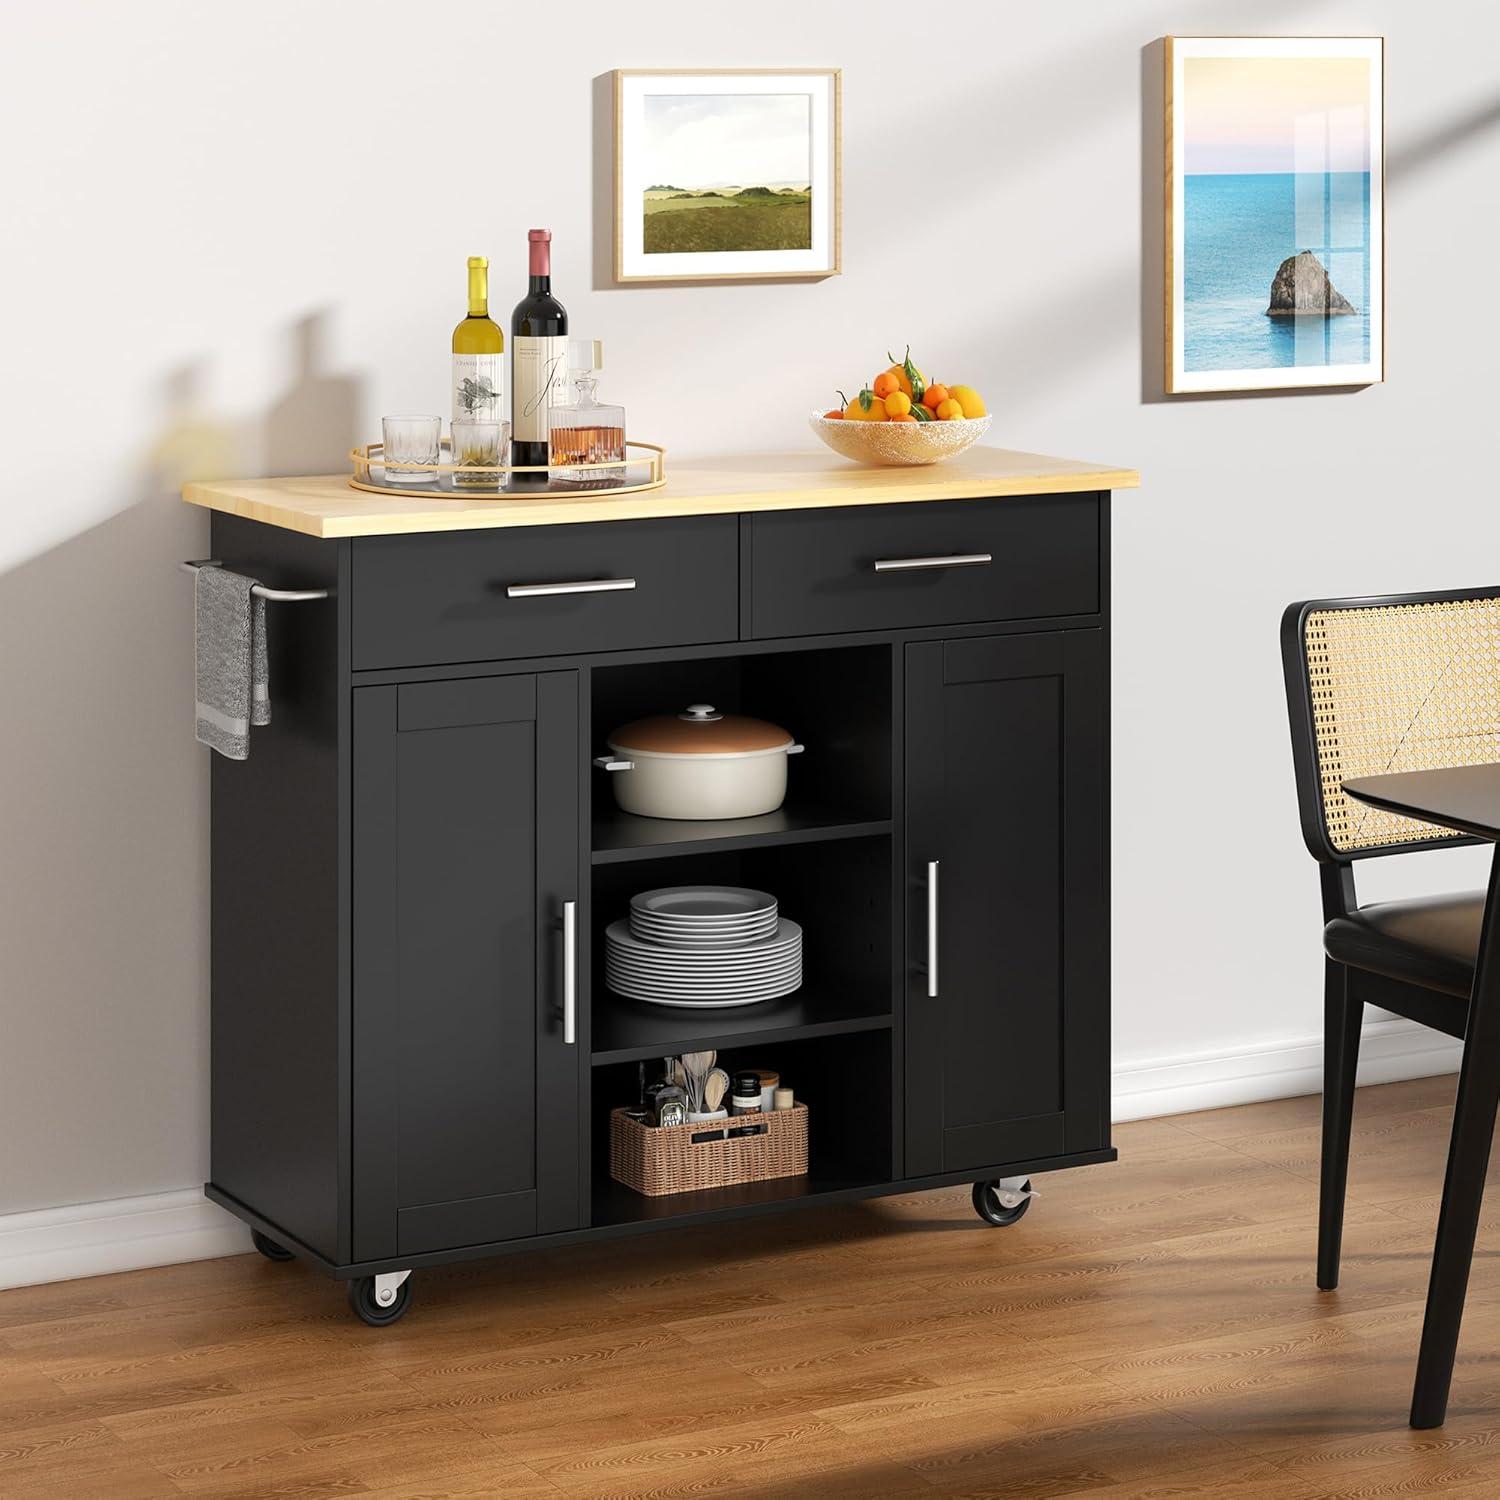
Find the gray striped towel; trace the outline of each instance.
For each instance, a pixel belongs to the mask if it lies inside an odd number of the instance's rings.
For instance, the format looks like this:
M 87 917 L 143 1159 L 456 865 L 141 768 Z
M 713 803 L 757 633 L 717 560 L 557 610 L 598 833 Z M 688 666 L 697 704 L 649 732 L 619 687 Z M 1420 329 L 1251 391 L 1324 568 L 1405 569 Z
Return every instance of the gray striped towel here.
M 252 593 L 256 580 L 219 567 L 199 567 L 195 579 L 195 739 L 233 760 L 248 758 L 250 727 L 271 722 L 265 620 L 265 601 Z

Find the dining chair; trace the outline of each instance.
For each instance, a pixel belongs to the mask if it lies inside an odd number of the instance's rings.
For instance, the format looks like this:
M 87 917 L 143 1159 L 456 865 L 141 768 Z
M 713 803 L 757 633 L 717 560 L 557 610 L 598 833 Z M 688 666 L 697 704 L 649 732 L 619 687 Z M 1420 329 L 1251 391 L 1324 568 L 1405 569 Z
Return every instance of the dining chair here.
M 1375 809 L 1345 795 L 1346 778 L 1500 761 L 1500 588 L 1307 601 L 1289 605 L 1282 618 L 1281 643 L 1301 826 L 1306 845 L 1319 864 L 1323 912 L 1325 1042 L 1317 1286 L 1331 1291 L 1338 1283 L 1355 1080 L 1364 1007 L 1371 1004 L 1461 1040 L 1466 1034 L 1485 900 L 1483 891 L 1359 905 L 1353 861 L 1419 850 L 1474 844 L 1476 839 Z M 1441 1420 L 1467 1284 L 1440 1284 L 1435 1257 L 1414 1390 L 1412 1425 L 1427 1426 Z M 1457 1222 L 1449 1207 L 1454 1178 L 1450 1157 L 1437 1238 L 1468 1235 L 1464 1266 L 1472 1249 L 1474 1224 Z M 1484 1172 L 1454 1196 L 1477 1204 Z

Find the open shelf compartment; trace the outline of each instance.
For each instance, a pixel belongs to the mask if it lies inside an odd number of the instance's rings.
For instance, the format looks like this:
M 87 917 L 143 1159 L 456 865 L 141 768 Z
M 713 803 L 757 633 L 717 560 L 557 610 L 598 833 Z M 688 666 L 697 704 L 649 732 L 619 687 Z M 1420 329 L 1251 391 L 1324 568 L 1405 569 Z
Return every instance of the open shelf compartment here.
M 643 1196 L 608 1175 L 610 1110 L 637 1101 L 640 1064 L 627 1062 L 593 1068 L 592 1114 L 594 1120 L 592 1223 L 598 1225 L 717 1215 L 890 1181 L 894 1168 L 891 1032 L 879 1031 L 747 1045 L 721 1050 L 719 1062 L 731 1074 L 736 1067 L 772 1067 L 808 1108 L 809 1171 L 805 1176 L 781 1178 L 660 1197 Z
M 885 835 L 797 847 L 753 847 L 694 854 L 658 868 L 629 863 L 596 866 L 593 873 L 590 994 L 593 1061 L 606 1064 L 760 1040 L 767 1042 L 890 1028 L 898 935 L 894 912 L 891 840 Z M 613 995 L 605 985 L 605 930 L 611 922 L 628 917 L 631 896 L 659 886 L 682 884 L 746 886 L 775 894 L 781 914 L 803 928 L 803 986 L 792 995 L 747 1006 L 687 1008 L 658 1006 Z
M 592 729 L 594 754 L 605 754 L 610 731 L 653 714 L 682 712 L 689 703 L 710 703 L 723 712 L 749 714 L 781 725 L 807 748 L 788 764 L 788 795 L 782 808 L 760 817 L 723 821 L 672 820 L 634 816 L 618 809 L 608 779 L 630 772 L 596 772 L 593 793 L 593 858 L 596 865 L 693 853 L 698 846 L 713 848 L 810 842 L 889 831 L 892 808 L 891 648 L 881 645 L 701 658 L 597 668 L 593 673 Z

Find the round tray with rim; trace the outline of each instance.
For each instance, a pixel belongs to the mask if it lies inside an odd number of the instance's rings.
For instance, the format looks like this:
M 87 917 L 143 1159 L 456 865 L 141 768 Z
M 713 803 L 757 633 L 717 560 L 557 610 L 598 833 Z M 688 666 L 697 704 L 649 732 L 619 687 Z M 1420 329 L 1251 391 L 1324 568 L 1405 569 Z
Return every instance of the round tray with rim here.
M 665 449 L 655 443 L 626 439 L 626 459 L 574 466 L 458 465 L 444 460 L 434 465 L 391 465 L 389 472 L 399 471 L 432 476 L 432 483 L 390 482 L 381 442 L 357 446 L 347 454 L 354 470 L 347 482 L 351 488 L 391 496 L 475 500 L 507 500 L 545 495 L 565 496 L 582 494 L 621 495 L 653 490 L 665 484 Z M 505 488 L 512 474 L 545 476 L 545 483 L 528 484 L 523 490 Z M 455 474 L 492 476 L 490 484 L 455 485 Z M 440 458 L 451 459 L 451 441 L 441 440 Z
M 813 431 L 835 452 L 860 464 L 890 466 L 938 464 L 976 444 L 990 428 L 991 416 L 945 421 L 916 422 L 870 421 L 826 418 L 820 413 L 812 413 L 809 420 Z

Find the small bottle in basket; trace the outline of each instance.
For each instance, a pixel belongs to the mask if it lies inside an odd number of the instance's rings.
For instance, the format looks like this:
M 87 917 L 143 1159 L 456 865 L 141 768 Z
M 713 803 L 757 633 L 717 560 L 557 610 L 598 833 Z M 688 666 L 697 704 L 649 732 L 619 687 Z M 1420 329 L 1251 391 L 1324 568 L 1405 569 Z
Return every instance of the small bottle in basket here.
M 649 1123 L 654 1126 L 671 1126 L 686 1123 L 687 1115 L 687 1101 L 685 1088 L 667 1079 L 662 1079 L 646 1088 L 646 1106 L 649 1112 Z
M 733 1079 L 733 1090 L 731 1098 L 731 1114 L 735 1116 L 760 1113 L 762 1109 L 761 1078 L 758 1069 L 735 1072 Z
M 601 404 L 595 396 L 596 372 L 603 368 L 602 344 L 599 340 L 568 339 L 568 367 L 576 398 L 569 404 L 552 406 L 549 421 L 549 464 L 555 472 L 552 477 L 560 483 L 598 488 L 624 484 L 624 469 L 596 466 L 625 460 L 625 414 L 622 406 Z

